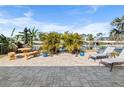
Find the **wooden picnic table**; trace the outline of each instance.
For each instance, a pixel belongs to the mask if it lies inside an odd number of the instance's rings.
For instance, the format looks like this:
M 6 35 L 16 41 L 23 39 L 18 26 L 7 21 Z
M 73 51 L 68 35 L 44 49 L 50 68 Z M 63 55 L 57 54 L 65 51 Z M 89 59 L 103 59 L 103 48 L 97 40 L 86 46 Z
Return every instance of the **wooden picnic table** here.
M 25 58 L 27 58 L 27 53 L 32 49 L 30 48 L 19 48 L 18 51 L 22 51 L 24 55 Z
M 26 53 L 32 49 L 30 48 L 20 48 L 17 50 L 24 52 L 22 53 Z
M 40 51 L 34 51 L 30 52 L 31 48 L 19 48 L 18 51 L 22 51 L 26 60 L 29 58 L 27 57 L 34 55 L 32 56 L 36 56 L 41 53 L 38 52 Z

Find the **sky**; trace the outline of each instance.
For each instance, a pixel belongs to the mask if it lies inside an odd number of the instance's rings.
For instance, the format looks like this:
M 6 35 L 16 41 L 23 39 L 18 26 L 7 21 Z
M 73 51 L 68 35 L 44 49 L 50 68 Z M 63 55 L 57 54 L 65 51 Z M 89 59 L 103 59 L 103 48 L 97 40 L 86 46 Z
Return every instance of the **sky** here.
M 99 5 L 57 5 L 36 5 L 30 6 L 26 5 L 20 6 L 2 6 L 1 4 L 0 9 L 0 33 L 5 35 L 6 36 L 10 36 L 13 29 L 14 28 L 16 28 L 15 33 L 15 34 L 19 34 L 17 33 L 20 32 L 26 27 L 31 28 L 35 27 L 37 28 L 39 32 L 49 32 L 54 31 L 62 33 L 66 31 L 73 32 L 77 32 L 81 34 L 92 34 L 96 35 L 97 33 L 101 32 L 106 35 L 105 36 L 109 35 L 110 29 L 111 31 L 111 26 L 110 24 L 112 20 L 118 17 L 121 17 L 124 13 L 124 6 L 114 5 L 115 6 Z

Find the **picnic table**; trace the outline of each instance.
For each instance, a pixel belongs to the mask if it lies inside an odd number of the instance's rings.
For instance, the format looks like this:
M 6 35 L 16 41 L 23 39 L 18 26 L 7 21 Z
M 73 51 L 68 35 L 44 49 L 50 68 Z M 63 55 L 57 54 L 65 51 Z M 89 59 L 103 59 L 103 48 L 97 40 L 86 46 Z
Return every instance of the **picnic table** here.
M 19 48 L 18 51 L 22 51 L 24 53 L 28 53 L 29 50 L 30 52 L 31 48 Z
M 32 49 L 30 48 L 19 48 L 18 51 L 22 51 L 25 57 L 26 59 L 27 57 L 27 53 Z

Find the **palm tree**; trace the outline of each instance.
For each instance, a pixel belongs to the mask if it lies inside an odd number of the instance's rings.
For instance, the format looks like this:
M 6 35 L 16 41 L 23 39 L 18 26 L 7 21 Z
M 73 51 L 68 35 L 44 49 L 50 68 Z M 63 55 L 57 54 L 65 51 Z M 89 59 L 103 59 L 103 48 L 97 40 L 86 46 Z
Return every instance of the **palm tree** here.
M 23 32 L 19 32 L 19 35 L 16 36 L 20 37 L 21 37 L 21 38 L 24 42 L 24 44 L 27 44 L 28 42 L 28 33 L 29 29 L 28 31 L 27 27 L 25 27 Z
M 8 44 L 8 38 L 2 34 L 0 36 L 0 43 L 3 43 L 5 45 L 3 46 L 8 46 L 9 42 Z
M 34 26 L 34 28 L 30 30 L 29 28 L 29 31 L 30 35 L 31 35 L 33 40 L 35 40 L 37 36 L 37 34 L 38 28 L 37 30 Z
M 73 33 L 65 32 L 62 37 L 63 41 L 64 41 L 63 45 L 66 49 L 67 51 L 71 53 L 76 53 L 77 55 L 83 43 L 82 35 L 80 35 L 77 33 Z
M 0 52 L 1 50 L 3 54 L 4 53 L 7 53 L 8 52 L 8 48 L 6 47 L 10 44 L 9 43 L 7 39 L 7 37 L 5 37 L 2 33 L 0 36 L 0 41 L 2 48 L 0 48 Z M 2 49 L 3 49 L 4 50 L 2 50 Z
M 43 41 L 47 33 L 43 32 L 38 32 L 38 36 L 41 41 Z
M 16 53 L 18 46 L 13 42 L 9 41 L 9 43 L 8 47 L 9 51 L 15 51 Z
M 37 30 L 35 27 L 32 29 L 28 28 L 30 29 L 28 29 L 30 37 L 30 45 L 32 48 L 33 44 L 33 41 L 36 40 L 38 28 Z
M 9 44 L 8 47 L 9 51 L 16 51 L 18 47 L 16 44 L 16 42 L 13 37 L 15 30 L 15 28 L 13 28 L 11 35 L 10 40 L 8 40 Z
M 76 54 L 76 56 L 77 56 L 81 47 L 83 43 L 83 40 L 82 36 L 77 33 L 74 33 L 73 36 L 74 40 L 73 38 L 73 45 L 74 43 L 73 47 L 74 45 L 74 50 Z
M 97 33 L 96 36 L 97 39 L 101 39 L 102 40 L 103 33 L 99 32 L 101 33 Z
M 15 29 L 14 27 L 11 34 L 11 37 L 14 35 Z
M 120 32 L 120 31 L 116 29 L 112 29 L 110 33 L 110 36 L 109 36 L 111 40 L 118 40 L 116 41 L 121 40 L 121 36 L 122 32 Z
M 62 37 L 63 41 L 63 45 L 68 52 L 72 53 L 73 51 L 74 50 L 72 44 L 73 46 L 73 40 L 72 33 L 66 32 L 65 32 Z
M 124 16 L 123 16 L 119 18 L 115 18 L 111 23 L 111 24 L 113 27 L 112 31 L 110 33 L 110 38 L 116 40 L 124 40 L 124 35 L 123 37 L 124 33 Z
M 33 45 L 33 41 L 36 39 L 37 35 L 37 31 L 39 30 L 34 27 L 33 29 L 32 29 L 25 27 L 23 32 L 19 32 L 18 36 L 17 34 L 16 36 L 17 40 L 19 38 L 21 38 L 22 41 L 24 41 L 24 44 L 29 46 L 32 47 Z
M 14 40 L 12 39 L 14 38 L 9 38 L 5 36 L 2 34 L 0 36 L 0 44 L 1 42 L 4 48 L 2 49 L 4 49 L 4 53 L 7 53 L 9 51 L 16 51 L 17 49 L 17 45 L 16 45 Z
M 93 44 L 94 38 L 92 34 L 88 34 L 87 37 L 87 41 L 89 41 L 89 49 L 92 49 L 93 48 Z
M 116 27 L 120 32 L 124 31 L 124 16 L 123 16 L 119 18 L 115 18 L 111 23 L 111 25 Z
M 51 32 L 49 33 L 43 34 L 45 35 L 40 38 L 43 42 L 43 47 L 42 45 L 43 51 L 44 52 L 50 53 L 51 57 L 53 54 L 57 54 L 58 52 L 59 46 L 60 48 L 60 43 L 61 37 L 59 33 L 55 32 Z

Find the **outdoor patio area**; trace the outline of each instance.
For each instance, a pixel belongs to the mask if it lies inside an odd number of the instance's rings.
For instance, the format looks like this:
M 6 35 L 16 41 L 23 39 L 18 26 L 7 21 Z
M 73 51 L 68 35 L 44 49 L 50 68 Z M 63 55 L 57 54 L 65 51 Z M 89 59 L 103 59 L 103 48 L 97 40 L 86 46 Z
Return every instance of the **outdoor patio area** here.
M 84 56 L 80 56 L 80 55 L 77 57 L 75 57 L 75 55 L 67 53 L 62 53 L 58 55 L 55 55 L 51 57 L 52 56 L 45 57 L 41 56 L 43 55 L 35 57 L 30 57 L 27 61 L 24 57 L 20 58 L 16 58 L 15 60 L 11 60 L 11 62 L 8 58 L 8 56 L 4 56 L 4 57 L 0 59 L 0 66 L 99 66 L 99 60 L 97 61 L 91 60 L 93 59 L 88 59 L 89 55 L 94 54 L 96 54 L 96 52 L 89 52 L 84 54 L 86 55 Z
M 14 66 L 16 67 L 0 67 L 0 87 L 90 87 L 124 87 L 124 68 L 122 67 L 114 67 L 116 68 L 112 71 L 114 72 L 109 72 L 109 70 L 107 67 L 91 66 L 63 66 L 44 67 L 39 66 L 31 67 L 20 67 Z
M 23 58 L 17 58 L 14 60 L 8 60 L 8 56 L 5 56 L 0 59 L 0 86 L 3 87 L 48 87 L 93 87 L 119 87 L 119 86 L 123 87 L 124 85 L 124 67 L 122 66 L 115 66 L 112 72 L 108 71 L 111 69 L 102 65 L 99 66 L 99 60 L 95 61 L 91 59 L 88 59 L 89 54 L 95 54 L 95 52 L 88 53 L 86 53 L 85 56 L 81 56 L 75 57 L 75 55 L 64 53 L 57 55 L 52 56 L 54 57 L 42 57 L 44 56 L 33 57 L 27 60 L 26 60 Z
M 86 5 L 85 6 L 81 5 L 80 6 L 74 5 L 65 5 L 61 6 L 47 5 L 41 6 L 43 5 L 34 6 L 36 5 L 27 5 L 23 7 L 17 6 L 13 6 L 9 5 L 7 6 L 1 6 L 0 18 L 1 22 L 0 31 L 0 87 L 124 87 L 124 17 L 123 12 L 124 6 L 116 6 L 114 5 L 108 6 Z M 84 92 L 83 88 L 81 92 Z

